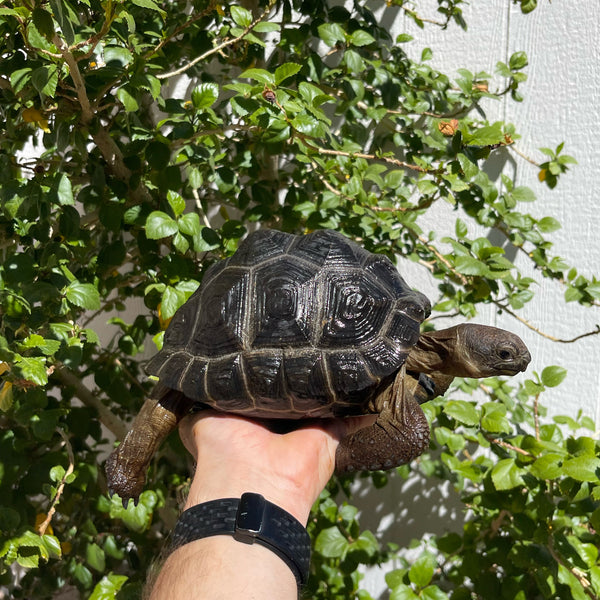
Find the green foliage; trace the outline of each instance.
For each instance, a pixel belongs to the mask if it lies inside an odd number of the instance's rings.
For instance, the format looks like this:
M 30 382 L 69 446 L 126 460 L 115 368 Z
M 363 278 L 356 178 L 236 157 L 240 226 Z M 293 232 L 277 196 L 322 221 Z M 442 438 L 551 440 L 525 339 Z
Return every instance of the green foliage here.
M 534 217 L 527 211 L 535 195 L 506 176 L 496 183 L 486 174 L 486 161 L 496 153 L 510 153 L 520 137 L 513 124 L 486 120 L 485 103 L 506 94 L 519 101 L 529 58 L 518 51 L 492 75 L 460 69 L 455 80 L 429 66 L 429 48 L 416 61 L 408 55 L 411 37 L 402 33 L 394 41 L 369 4 L 262 0 L 243 6 L 197 0 L 101 2 L 94 0 L 9 1 L 0 6 L 0 109 L 4 126 L 0 142 L 0 503 L 0 583 L 14 598 L 50 598 L 65 585 L 77 588 L 82 598 L 136 598 L 149 566 L 176 513 L 179 490 L 185 483 L 185 452 L 174 438 L 152 462 L 148 487 L 138 506 L 125 508 L 107 498 L 101 463 L 152 385 L 143 377 L 139 354 L 161 340 L 167 322 L 199 284 L 208 265 L 234 251 L 243 235 L 258 224 L 296 232 L 333 227 L 375 251 L 421 263 L 440 283 L 434 311 L 444 316 L 474 317 L 483 302 L 513 314 L 533 298 L 536 284 L 506 257 L 505 245 L 513 248 L 541 274 L 564 285 L 566 301 L 598 306 L 600 286 L 554 255 L 547 235 L 561 226 L 553 216 Z M 483 403 L 456 393 L 427 407 L 437 451 L 414 465 L 434 482 L 451 480 L 471 512 L 463 533 L 430 540 L 417 560 L 387 575 L 392 598 L 549 598 L 600 594 L 597 531 L 600 525 L 597 440 L 574 433 L 593 426 L 586 418 L 542 421 L 538 397 L 565 377 L 560 367 L 549 367 L 515 390 L 493 379 L 485 383 Z M 382 548 L 373 533 L 359 529 L 355 508 L 335 500 L 349 489 L 349 482 L 335 482 L 316 507 L 310 526 L 316 546 L 309 592 L 316 598 L 367 598 L 357 566 L 380 564 L 397 556 L 397 547 Z M 540 179 L 553 188 L 574 161 L 560 144 L 556 150 L 541 149 Z M 429 229 L 428 210 L 438 202 L 456 209 L 454 235 L 442 239 Z M 465 25 L 459 0 L 438 0 L 439 26 Z M 423 27 L 432 20 L 419 15 L 417 3 L 394 0 L 387 5 Z M 476 224 L 504 235 L 502 247 L 471 233 Z M 166 84 L 183 73 L 192 79 L 188 98 Z M 536 2 L 520 0 L 522 12 L 534 10 Z M 373 485 L 384 486 L 388 475 L 374 474 Z M 463 381 L 462 395 L 476 389 Z

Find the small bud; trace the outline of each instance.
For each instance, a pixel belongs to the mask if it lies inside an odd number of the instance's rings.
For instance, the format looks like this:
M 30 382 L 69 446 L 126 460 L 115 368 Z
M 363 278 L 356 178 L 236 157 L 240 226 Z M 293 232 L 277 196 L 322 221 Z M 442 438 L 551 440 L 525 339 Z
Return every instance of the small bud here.
M 276 97 L 274 91 L 269 88 L 265 88 L 263 92 L 262 93 L 263 98 L 270 103 L 274 103 L 276 101 Z

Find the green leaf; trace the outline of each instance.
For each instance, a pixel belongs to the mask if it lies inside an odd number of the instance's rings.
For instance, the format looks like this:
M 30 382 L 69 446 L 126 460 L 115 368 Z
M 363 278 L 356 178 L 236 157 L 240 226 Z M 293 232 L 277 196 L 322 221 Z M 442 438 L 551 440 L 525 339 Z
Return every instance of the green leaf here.
M 269 33 L 280 30 L 280 25 L 274 22 L 270 22 L 262 21 L 264 22 L 259 22 L 253 27 L 253 31 L 257 33 Z
M 39 386 L 43 386 L 48 383 L 48 379 L 46 367 L 46 361 L 44 358 L 34 357 L 22 357 L 17 361 L 17 366 L 20 372 L 21 377 Z
M 514 199 L 518 202 L 535 202 L 536 198 L 535 194 L 531 188 L 524 186 L 515 187 L 511 193 Z
M 514 458 L 508 458 L 499 461 L 493 468 L 491 475 L 494 486 L 498 491 L 508 490 L 523 485 L 524 481 L 521 475 L 522 471 L 516 464 Z
M 348 549 L 349 543 L 345 536 L 342 534 L 337 526 L 334 526 L 321 530 L 316 539 L 315 544 L 315 550 L 326 558 L 335 558 L 342 557 Z
M 139 110 L 139 105 L 136 99 L 126 87 L 122 87 L 117 90 L 117 97 L 124 107 L 127 112 L 135 112 Z
M 71 182 L 68 176 L 63 173 L 60 177 L 58 183 L 57 190 L 58 200 L 61 205 L 75 205 Z
M 299 72 L 302 67 L 301 65 L 294 63 L 288 62 L 281 65 L 276 68 L 274 77 L 276 85 L 280 85 L 286 79 L 294 75 Z
M 167 214 L 161 211 L 153 211 L 148 217 L 146 223 L 146 236 L 150 239 L 160 239 L 174 235 L 179 231 L 177 222 Z
M 600 476 L 600 459 L 594 456 L 584 455 L 565 460 L 562 466 L 562 470 L 565 475 L 579 481 L 597 482 Z
M 248 27 L 252 22 L 252 15 L 250 11 L 240 6 L 235 5 L 230 8 L 231 15 L 234 22 L 241 27 L 244 28 Z
M 467 143 L 470 145 L 486 146 L 501 143 L 504 139 L 504 135 L 498 124 L 490 126 L 484 126 L 478 129 L 467 138 Z
M 97 289 L 93 284 L 80 282 L 75 280 L 65 289 L 64 294 L 67 299 L 70 303 L 82 308 L 89 310 L 98 310 L 101 306 L 100 299 L 100 295 Z
M 528 63 L 527 53 L 520 51 L 512 54 L 509 60 L 509 67 L 513 70 L 519 70 L 524 68 Z
M 430 585 L 422 591 L 420 596 L 421 600 L 449 600 L 449 596 L 444 592 L 436 585 Z
M 531 465 L 530 470 L 533 475 L 538 478 L 548 480 L 553 480 L 558 478 L 562 473 L 562 462 L 565 456 L 555 453 L 549 453 L 540 457 Z
M 525 14 L 532 12 L 537 6 L 537 0 L 520 0 L 521 6 L 521 11 Z
M 345 32 L 339 24 L 335 23 L 327 23 L 321 24 L 318 28 L 318 32 L 319 36 L 324 43 L 329 46 L 335 46 L 339 42 L 344 42 L 346 36 Z
M 167 193 L 167 200 L 176 217 L 178 217 L 182 214 L 186 207 L 186 203 L 182 196 L 176 192 L 169 190 Z
M 202 83 L 194 88 L 191 95 L 192 105 L 198 110 L 202 110 L 210 107 L 215 103 L 219 96 L 219 86 L 215 83 L 208 82 L 206 83 Z
M 243 78 L 252 79 L 261 83 L 273 85 L 275 84 L 275 79 L 274 75 L 267 71 L 263 69 L 254 68 L 250 68 L 245 71 L 239 75 L 239 78 Z
M 111 573 L 108 575 L 103 577 L 94 588 L 88 600 L 114 600 L 117 598 L 117 594 L 128 579 L 128 577 L 124 575 L 118 575 Z
M 483 405 L 483 415 L 481 421 L 482 428 L 491 433 L 503 433 L 510 434 L 513 429 L 509 421 L 506 417 L 506 407 L 502 404 L 490 402 Z
M 11 72 L 10 77 L 11 86 L 16 94 L 18 93 L 30 83 L 31 79 L 32 69 L 28 67 L 20 69 L 17 69 Z
M 75 39 L 75 36 L 72 24 L 70 18 L 68 5 L 62 0 L 50 0 L 50 4 L 54 17 L 61 29 L 62 35 L 69 46 L 73 44 Z
M 488 268 L 486 264 L 471 256 L 462 255 L 455 258 L 455 267 L 457 271 L 465 275 L 485 276 L 488 272 Z
M 167 13 L 153 0 L 129 0 L 134 4 L 142 8 L 145 8 L 157 12 L 164 18 Z
M 449 400 L 444 407 L 444 411 L 447 415 L 461 423 L 470 426 L 478 425 L 480 420 L 479 414 L 475 407 L 470 403 L 466 401 L 456 400 Z
M 37 30 L 50 41 L 54 33 L 54 26 L 53 22 L 52 17 L 47 11 L 39 7 L 33 8 L 32 17 L 34 23 L 35 23 Z
M 415 585 L 420 588 L 427 586 L 431 582 L 436 566 L 436 562 L 432 556 L 426 553 L 414 561 L 409 571 L 409 580 Z
M 411 587 L 405 584 L 400 584 L 393 589 L 389 597 L 389 600 L 419 600 L 419 596 L 415 593 Z
M 201 228 L 199 215 L 195 213 L 186 213 L 180 217 L 178 221 L 179 231 L 184 234 L 191 236 L 197 236 L 200 232 Z
M 167 286 L 162 296 L 161 305 L 161 311 L 163 320 L 167 320 L 171 318 L 180 307 L 185 303 L 186 299 L 184 292 L 170 286 Z
M 47 66 L 45 65 L 34 70 L 31 77 L 31 82 L 35 88 L 40 94 L 42 96 L 54 97 L 58 81 L 58 69 L 55 65 Z
M 552 217 L 546 216 L 548 217 L 544 217 L 537 222 L 539 230 L 545 233 L 549 233 L 557 230 L 562 227 L 559 221 L 558 221 Z
M 564 380 L 567 375 L 567 370 L 562 367 L 558 366 L 549 366 L 544 368 L 541 375 L 541 380 L 544 385 L 548 387 L 555 387 L 559 385 Z
M 367 32 L 363 30 L 355 30 L 349 37 L 349 42 L 354 45 L 359 47 L 366 46 L 375 42 L 375 38 Z
M 558 566 L 558 581 L 568 587 L 569 593 L 568 600 L 590 600 L 590 597 L 586 593 L 580 582 L 571 571 L 572 570 L 563 564 L 559 563 Z
M 106 562 L 104 552 L 101 547 L 94 543 L 88 543 L 86 549 L 86 560 L 90 567 L 94 569 L 99 572 L 104 572 L 106 566 Z

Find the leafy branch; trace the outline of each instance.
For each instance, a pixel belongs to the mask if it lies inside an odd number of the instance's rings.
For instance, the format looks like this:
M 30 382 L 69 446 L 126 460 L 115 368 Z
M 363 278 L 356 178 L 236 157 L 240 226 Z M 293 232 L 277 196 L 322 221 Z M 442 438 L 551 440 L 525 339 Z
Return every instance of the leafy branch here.
M 169 72 L 158 74 L 157 78 L 161 80 L 177 76 L 182 74 L 197 64 L 205 60 L 211 56 L 220 52 L 226 48 L 234 45 L 245 38 L 258 24 L 267 18 L 277 0 L 269 0 L 268 5 L 260 15 L 250 23 L 244 27 L 243 31 L 237 36 L 233 38 L 225 40 L 211 49 L 203 53 L 179 68 Z

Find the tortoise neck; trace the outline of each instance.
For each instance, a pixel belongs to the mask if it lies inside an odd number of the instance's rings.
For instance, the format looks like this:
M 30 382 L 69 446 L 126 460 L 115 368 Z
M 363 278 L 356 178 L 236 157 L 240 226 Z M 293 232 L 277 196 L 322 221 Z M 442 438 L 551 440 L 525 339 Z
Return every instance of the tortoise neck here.
M 459 333 L 458 329 L 460 326 L 450 328 L 438 331 L 426 332 L 421 335 L 416 345 L 411 351 L 406 362 L 406 367 L 407 371 L 426 373 L 430 373 L 437 372 L 455 375 L 458 367 L 455 360 L 456 354 L 456 349 L 459 344 Z

